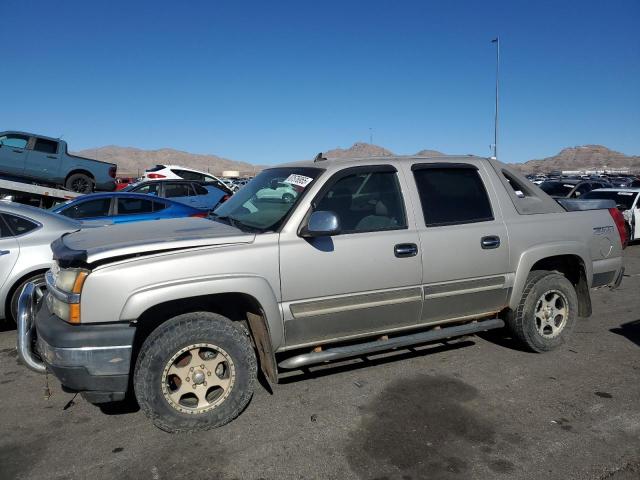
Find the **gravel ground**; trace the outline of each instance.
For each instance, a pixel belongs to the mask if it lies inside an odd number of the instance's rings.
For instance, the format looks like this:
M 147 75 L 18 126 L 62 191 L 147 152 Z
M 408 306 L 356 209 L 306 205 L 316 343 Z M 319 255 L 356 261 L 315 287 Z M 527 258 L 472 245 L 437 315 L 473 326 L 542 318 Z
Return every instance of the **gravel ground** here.
M 522 351 L 508 338 L 496 333 L 467 338 L 449 344 L 417 348 L 320 369 L 306 375 L 289 377 L 270 394 L 260 386 L 248 408 L 237 420 L 219 430 L 187 435 L 168 435 L 154 428 L 141 412 L 121 407 L 102 410 L 61 391 L 55 379 L 51 381 L 52 398 L 44 400 L 44 378 L 16 364 L 15 330 L 0 332 L 0 478 L 59 479 L 63 478 L 202 479 L 448 479 L 602 479 L 623 480 L 640 479 L 640 244 L 626 249 L 627 276 L 620 289 L 594 291 L 594 316 L 580 321 L 568 346 L 542 356 Z

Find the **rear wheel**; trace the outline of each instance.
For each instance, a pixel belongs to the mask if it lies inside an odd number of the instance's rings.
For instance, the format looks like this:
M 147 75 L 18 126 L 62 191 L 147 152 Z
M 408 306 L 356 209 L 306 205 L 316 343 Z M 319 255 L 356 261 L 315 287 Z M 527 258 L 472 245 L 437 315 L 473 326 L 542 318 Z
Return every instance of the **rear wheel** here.
M 143 343 L 136 364 L 134 375 L 134 386 L 136 397 L 141 408 L 157 427 L 168 432 L 181 432 L 211 429 L 226 424 L 238 416 L 247 405 L 253 395 L 253 385 L 257 370 L 256 357 L 247 333 L 241 326 L 222 316 L 208 312 L 197 312 L 177 316 L 157 328 Z
M 93 179 L 89 176 L 85 174 L 81 173 L 77 173 L 68 177 L 65 183 L 65 188 L 72 191 L 80 193 L 91 193 L 94 189 L 94 183 Z
M 578 309 L 578 300 L 574 285 L 563 275 L 557 272 L 541 271 L 534 271 L 529 274 L 521 301 L 516 311 L 511 313 L 508 319 L 508 325 L 513 333 L 525 346 L 536 352 L 550 351 L 565 343 L 571 332 L 576 321 Z
M 19 297 L 25 285 L 30 282 L 34 283 L 36 290 L 36 294 L 37 300 L 40 300 L 46 292 L 46 285 L 44 273 L 39 273 L 29 277 L 20 283 L 14 291 L 11 298 L 10 309 L 11 318 L 13 322 L 17 322 L 17 314 Z

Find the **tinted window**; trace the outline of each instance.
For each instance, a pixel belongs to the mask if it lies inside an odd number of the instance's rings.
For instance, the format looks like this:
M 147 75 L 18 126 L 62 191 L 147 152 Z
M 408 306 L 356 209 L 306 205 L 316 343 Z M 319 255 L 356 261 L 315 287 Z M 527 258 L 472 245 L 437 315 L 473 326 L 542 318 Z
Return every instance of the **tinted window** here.
M 171 171 L 175 174 L 184 179 L 188 180 L 205 181 L 205 176 L 202 174 L 195 172 L 188 171 L 184 170 L 172 169 Z
M 83 202 L 71 203 L 67 208 L 60 212 L 61 214 L 71 218 L 78 219 L 97 217 L 108 216 L 110 208 L 110 198 L 104 198 L 102 199 L 88 200 Z
M 189 184 L 185 183 L 166 183 L 165 186 L 165 198 L 183 197 L 191 195 L 191 189 Z
M 12 237 L 12 232 L 11 232 L 1 216 L 0 217 L 0 238 Z
M 13 235 L 17 236 L 25 234 L 37 228 L 38 226 L 36 223 L 21 217 L 20 217 L 5 213 L 3 216 L 7 223 Z
M 144 184 L 140 186 L 129 189 L 127 190 L 134 192 L 144 194 L 152 194 L 159 195 L 160 182 L 149 182 L 151 183 Z
M 118 215 L 137 214 L 151 213 L 153 210 L 153 202 L 149 200 L 133 198 L 117 198 L 117 209 Z
M 52 154 L 57 153 L 58 146 L 58 142 L 38 138 L 35 143 L 34 150 L 41 152 Z
M 154 201 L 153 204 L 153 211 L 155 212 L 163 210 L 169 206 L 170 205 L 163 203 L 165 202 Z
M 209 193 L 207 189 L 198 184 L 193 184 L 192 187 L 194 188 L 196 196 L 197 195 L 206 195 Z
M 369 172 L 365 171 L 342 177 L 336 181 L 317 203 L 316 211 L 325 210 L 334 212 L 338 216 L 343 233 L 365 232 L 406 228 L 406 220 L 403 200 L 395 172 Z
M 6 135 L 0 136 L 0 143 L 6 146 L 16 148 L 25 149 L 29 140 L 28 136 L 17 134 L 8 134 Z
M 427 226 L 435 226 L 479 222 L 493 220 L 492 209 L 483 183 L 477 170 L 473 168 L 455 168 L 447 167 L 425 168 L 418 168 L 413 171 L 418 190 L 425 220 Z
M 626 211 L 632 207 L 637 194 L 638 193 L 632 192 L 601 191 L 596 190 L 587 193 L 581 198 L 586 199 L 591 199 L 612 200 L 616 202 L 616 204 L 622 206 Z

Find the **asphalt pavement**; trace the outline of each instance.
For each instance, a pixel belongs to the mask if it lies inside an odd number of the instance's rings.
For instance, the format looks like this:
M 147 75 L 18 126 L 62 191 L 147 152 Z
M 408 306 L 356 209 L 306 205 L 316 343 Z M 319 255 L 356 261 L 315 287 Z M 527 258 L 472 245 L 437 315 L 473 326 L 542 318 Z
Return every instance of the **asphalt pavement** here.
M 523 352 L 512 340 L 500 332 L 353 361 L 286 378 L 269 393 L 260 386 L 245 412 L 231 424 L 216 430 L 192 434 L 169 435 L 155 428 L 140 411 L 120 405 L 103 410 L 61 391 L 55 378 L 50 379 L 52 397 L 44 399 L 45 376 L 30 372 L 16 362 L 15 330 L 0 331 L 0 478 L 49 479 L 364 479 L 368 480 L 471 479 L 640 479 L 640 244 L 625 250 L 627 275 L 618 291 L 603 289 L 593 292 L 594 316 L 580 320 L 568 345 L 548 354 Z

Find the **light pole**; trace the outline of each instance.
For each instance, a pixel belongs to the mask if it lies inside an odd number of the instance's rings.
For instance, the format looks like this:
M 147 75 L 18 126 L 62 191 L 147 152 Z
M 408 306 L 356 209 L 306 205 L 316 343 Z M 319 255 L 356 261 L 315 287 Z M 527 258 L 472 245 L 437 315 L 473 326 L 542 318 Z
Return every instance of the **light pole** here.
M 498 130 L 499 108 L 499 73 L 500 51 L 500 42 L 499 36 L 494 39 L 491 42 L 496 44 L 496 66 L 495 89 L 495 104 L 494 127 L 493 158 L 497 159 Z
M 372 129 L 373 128 L 369 127 L 369 138 L 370 142 L 368 143 L 373 144 L 373 136 Z

